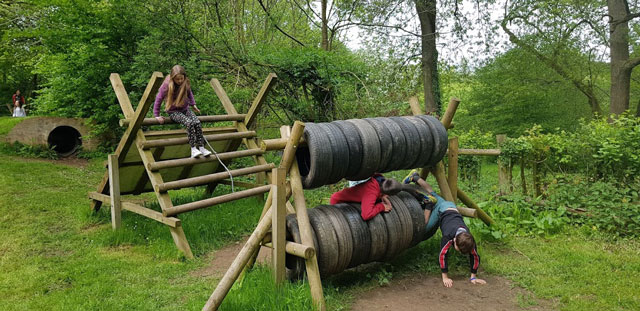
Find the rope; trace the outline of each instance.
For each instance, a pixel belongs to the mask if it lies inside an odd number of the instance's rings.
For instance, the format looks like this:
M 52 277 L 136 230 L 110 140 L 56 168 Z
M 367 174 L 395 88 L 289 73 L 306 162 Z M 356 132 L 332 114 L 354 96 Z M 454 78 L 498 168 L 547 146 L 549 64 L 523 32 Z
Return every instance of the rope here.
M 234 183 L 233 177 L 230 171 L 226 165 L 222 162 L 218 156 L 218 154 L 215 150 L 210 144 L 203 134 L 203 138 L 209 147 L 216 157 L 219 162 L 224 168 L 227 172 L 230 178 L 231 182 L 231 187 L 232 193 L 235 192 Z

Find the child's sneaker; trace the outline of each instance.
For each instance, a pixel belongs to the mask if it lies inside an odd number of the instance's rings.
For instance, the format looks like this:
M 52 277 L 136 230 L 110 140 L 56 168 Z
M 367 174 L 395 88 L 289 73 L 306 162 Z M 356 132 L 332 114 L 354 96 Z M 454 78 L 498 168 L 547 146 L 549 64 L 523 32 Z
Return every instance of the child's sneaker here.
M 403 179 L 403 183 L 405 184 L 409 184 L 412 182 L 417 182 L 417 181 L 420 177 L 418 172 L 417 169 L 412 169 L 414 170 L 410 171 L 408 175 Z
M 201 152 L 203 156 L 207 157 L 211 155 L 212 153 L 208 150 L 202 146 L 200 148 L 199 146 L 199 151 Z
M 203 153 L 201 151 L 194 147 L 192 147 L 191 150 L 191 158 L 197 158 L 203 155 Z

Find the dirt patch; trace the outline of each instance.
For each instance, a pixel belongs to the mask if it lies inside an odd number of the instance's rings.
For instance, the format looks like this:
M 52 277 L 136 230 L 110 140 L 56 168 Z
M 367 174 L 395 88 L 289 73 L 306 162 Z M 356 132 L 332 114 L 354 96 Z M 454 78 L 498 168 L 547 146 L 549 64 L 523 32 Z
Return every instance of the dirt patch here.
M 212 252 L 207 255 L 210 264 L 202 268 L 192 272 L 191 275 L 197 277 L 208 277 L 212 276 L 217 277 L 222 277 L 247 241 L 248 237 L 240 241 L 228 245 L 221 249 Z M 271 256 L 270 249 L 263 247 L 262 246 L 257 258 L 256 263 L 268 263 Z
M 357 296 L 351 310 L 356 311 L 405 310 L 427 310 L 431 311 L 438 310 L 471 310 L 478 311 L 484 310 L 488 311 L 507 310 L 554 310 L 550 302 L 536 299 L 528 292 L 511 284 L 509 280 L 498 277 L 486 277 L 487 285 L 473 285 L 465 278 L 453 278 L 455 285 L 451 288 L 444 288 L 440 276 L 426 275 L 416 275 L 393 281 L 387 286 L 379 287 Z

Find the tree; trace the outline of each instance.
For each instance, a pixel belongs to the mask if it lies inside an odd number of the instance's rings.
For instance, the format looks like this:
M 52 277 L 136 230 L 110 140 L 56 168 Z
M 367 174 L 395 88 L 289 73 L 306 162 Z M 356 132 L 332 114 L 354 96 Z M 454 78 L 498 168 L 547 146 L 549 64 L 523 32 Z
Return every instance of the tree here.
M 640 55 L 630 59 L 629 46 L 630 42 L 629 37 L 629 21 L 640 16 L 640 12 L 631 14 L 627 0 L 607 0 L 607 6 L 609 15 L 610 39 L 609 44 L 611 56 L 610 65 L 611 63 L 611 98 L 610 113 L 618 115 L 629 109 L 631 75 L 633 68 L 640 65 Z M 639 103 L 638 116 L 640 116 L 640 105 Z

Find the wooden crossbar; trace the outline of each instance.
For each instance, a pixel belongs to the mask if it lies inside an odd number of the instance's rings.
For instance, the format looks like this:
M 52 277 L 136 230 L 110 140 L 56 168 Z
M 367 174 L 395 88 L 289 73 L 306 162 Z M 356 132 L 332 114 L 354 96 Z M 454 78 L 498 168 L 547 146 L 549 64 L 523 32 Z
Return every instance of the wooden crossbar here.
M 219 157 L 221 161 L 244 157 L 263 155 L 265 151 L 261 149 L 249 149 L 247 150 L 233 151 L 214 154 L 208 157 L 192 158 L 184 158 L 160 161 L 148 165 L 148 169 L 152 171 L 156 171 L 162 169 L 170 168 L 188 165 L 192 165 L 217 161 Z
M 171 216 L 186 212 L 209 207 L 224 203 L 265 193 L 271 190 L 272 185 L 265 185 L 263 186 L 219 196 L 199 201 L 183 204 L 184 205 L 175 206 L 169 209 L 163 211 L 163 215 L 167 216 Z
M 143 149 L 147 149 L 159 147 L 178 145 L 183 145 L 188 143 L 188 137 L 183 137 L 179 138 L 171 138 L 163 139 L 149 140 L 140 145 Z M 205 139 L 210 142 L 214 141 L 218 141 L 236 139 L 251 138 L 256 136 L 256 131 L 248 131 L 246 132 L 242 132 L 226 133 L 218 134 L 204 135 Z
M 198 120 L 203 123 L 230 121 L 242 121 L 246 118 L 246 114 L 229 114 L 225 115 L 197 116 Z M 160 125 L 159 121 L 155 118 L 145 118 L 142 122 L 142 126 Z M 130 123 L 130 119 L 121 119 L 119 122 L 121 126 L 126 126 Z M 175 124 L 175 122 L 168 118 L 164 118 L 163 125 L 168 124 Z
M 207 184 L 229 178 L 229 175 L 235 177 L 267 171 L 272 169 L 276 166 L 270 162 L 270 164 L 238 169 L 210 174 L 196 177 L 168 182 L 156 185 L 158 192 L 165 192 L 169 190 L 174 190 L 182 188 L 198 186 Z
M 134 203 L 126 201 L 121 201 L 121 205 L 122 209 L 150 218 L 167 225 L 171 227 L 178 227 L 182 225 L 180 219 L 173 217 L 166 217 L 162 215 L 162 213 L 156 211 Z M 89 192 L 89 198 L 103 202 L 103 203 L 110 204 L 110 196 L 98 193 L 99 192 Z
M 145 137 L 149 138 L 159 136 L 163 137 L 168 136 L 172 136 L 185 135 L 187 134 L 186 129 L 177 129 L 175 130 L 166 130 L 154 131 L 156 130 L 148 131 L 144 131 Z M 216 127 L 202 128 L 203 134 L 224 133 L 229 133 L 238 131 L 236 127 L 228 126 L 230 127 Z

